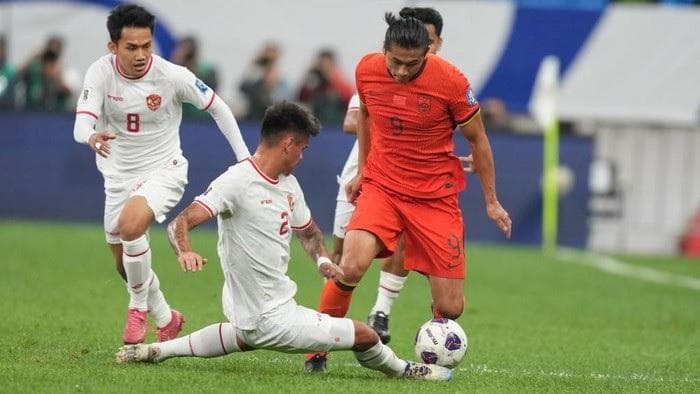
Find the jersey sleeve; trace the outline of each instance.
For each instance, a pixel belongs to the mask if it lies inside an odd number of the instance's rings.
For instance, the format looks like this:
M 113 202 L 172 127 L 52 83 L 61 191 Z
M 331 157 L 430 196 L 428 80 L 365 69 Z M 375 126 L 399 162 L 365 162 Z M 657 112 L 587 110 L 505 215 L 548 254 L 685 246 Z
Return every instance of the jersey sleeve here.
M 360 101 L 359 94 L 355 92 L 348 103 L 347 112 L 353 111 L 356 111 L 360 109 Z
M 467 124 L 479 111 L 480 106 L 474 94 L 467 77 L 457 69 L 453 67 L 450 71 L 451 77 L 451 82 L 450 87 L 451 91 L 448 97 L 450 97 L 448 104 L 450 111 L 454 118 L 455 123 L 460 126 Z
M 99 62 L 94 62 L 89 68 L 85 76 L 82 90 L 79 95 L 78 101 L 76 107 L 76 115 L 86 115 L 92 117 L 96 120 L 102 115 L 102 109 L 105 96 L 105 74 Z
M 294 209 L 292 210 L 290 223 L 293 230 L 301 230 L 311 225 L 312 221 L 311 211 L 306 204 L 304 194 L 295 178 L 294 179 L 295 187 L 294 200 Z
M 231 166 L 228 170 L 212 181 L 206 191 L 195 198 L 195 202 L 204 207 L 212 217 L 218 216 L 220 214 L 231 213 L 235 212 L 237 206 L 241 195 L 246 189 L 243 178 L 240 173 L 236 168 L 238 166 Z
M 190 71 L 184 67 L 180 66 L 174 66 L 174 79 L 177 95 L 180 101 L 189 103 L 202 110 L 206 111 L 213 103 L 215 96 L 215 92 L 203 82 L 199 79 Z

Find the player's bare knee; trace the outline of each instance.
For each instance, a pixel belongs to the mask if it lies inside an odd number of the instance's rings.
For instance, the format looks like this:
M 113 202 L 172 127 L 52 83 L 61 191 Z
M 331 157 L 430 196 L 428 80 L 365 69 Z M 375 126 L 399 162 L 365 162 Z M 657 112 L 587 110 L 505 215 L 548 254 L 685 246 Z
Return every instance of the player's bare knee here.
M 142 236 L 146 232 L 138 222 L 132 220 L 128 220 L 120 218 L 118 223 L 120 236 L 122 240 L 131 241 L 136 239 Z
M 464 304 L 461 299 L 459 302 L 453 302 L 441 305 L 436 305 L 435 308 L 438 316 L 454 320 L 458 319 L 462 315 L 464 308 Z
M 352 348 L 353 351 L 364 351 L 376 345 L 380 341 L 379 337 L 375 331 L 365 323 L 357 321 L 353 321 L 355 328 L 355 340 L 354 344 Z

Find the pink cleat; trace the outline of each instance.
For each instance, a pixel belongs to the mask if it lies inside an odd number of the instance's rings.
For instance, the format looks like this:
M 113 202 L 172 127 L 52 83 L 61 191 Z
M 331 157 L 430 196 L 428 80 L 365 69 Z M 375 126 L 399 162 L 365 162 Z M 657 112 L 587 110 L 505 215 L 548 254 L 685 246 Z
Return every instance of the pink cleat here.
M 185 317 L 179 311 L 172 309 L 171 312 L 171 319 L 169 323 L 165 326 L 157 329 L 157 342 L 164 342 L 176 338 L 179 333 L 182 329 L 183 325 L 185 322 Z
M 136 344 L 144 342 L 147 328 L 147 312 L 134 308 L 128 310 L 127 320 L 123 336 L 123 344 Z

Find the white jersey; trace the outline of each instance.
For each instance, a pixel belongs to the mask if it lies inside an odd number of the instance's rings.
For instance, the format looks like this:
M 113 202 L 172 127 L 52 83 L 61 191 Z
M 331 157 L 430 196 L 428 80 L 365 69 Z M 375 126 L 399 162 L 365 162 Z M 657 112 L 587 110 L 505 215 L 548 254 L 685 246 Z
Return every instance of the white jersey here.
M 108 159 L 103 159 L 98 156 L 98 168 L 107 176 L 133 177 L 161 167 L 169 161 L 182 155 L 180 144 L 179 129 L 182 117 L 182 102 L 188 102 L 201 109 L 207 109 L 213 102 L 215 93 L 186 68 L 171 63 L 156 55 L 152 55 L 145 74 L 139 78 L 131 78 L 122 73 L 114 55 L 109 54 L 102 57 L 91 65 L 85 77 L 84 87 L 80 94 L 76 112 L 94 116 L 97 120 L 96 130 L 104 130 L 116 134 L 116 139 L 110 141 L 111 153 Z
M 358 141 L 355 140 L 353 147 L 346 161 L 341 174 L 338 178 L 338 182 L 340 186 L 337 197 L 337 201 L 347 201 L 347 197 L 343 186 L 348 183 L 357 173 L 358 167 Z M 359 96 L 356 92 L 352 97 L 348 105 L 347 112 L 354 111 L 358 111 L 360 108 L 360 103 Z
M 218 251 L 226 283 L 224 287 L 224 303 L 229 309 L 225 311 L 229 320 L 241 329 L 256 329 L 260 315 L 292 300 L 298 287 L 287 275 L 292 231 L 306 228 L 312 224 L 311 212 L 307 206 L 301 189 L 294 175 L 280 176 L 278 180 L 270 179 L 260 170 L 252 159 L 246 159 L 231 167 L 211 183 L 206 192 L 194 199 L 207 209 L 212 216 L 218 216 Z

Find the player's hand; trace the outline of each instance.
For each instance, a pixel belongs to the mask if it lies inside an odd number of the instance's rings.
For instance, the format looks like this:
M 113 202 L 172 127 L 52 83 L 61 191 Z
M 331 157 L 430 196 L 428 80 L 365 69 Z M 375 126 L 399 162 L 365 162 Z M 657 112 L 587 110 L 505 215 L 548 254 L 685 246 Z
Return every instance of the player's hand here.
M 497 200 L 495 202 L 487 204 L 487 214 L 492 221 L 499 227 L 506 237 L 510 239 L 512 227 L 512 221 L 508 213 L 501 205 Z
M 320 265 L 318 269 L 320 274 L 324 277 L 329 279 L 338 280 L 343 278 L 344 272 L 337 264 L 325 262 Z
M 183 252 L 178 256 L 178 260 L 183 271 L 186 272 L 192 272 L 201 271 L 203 266 L 207 263 L 208 260 L 202 257 L 196 252 L 188 251 L 190 252 Z
M 462 164 L 464 172 L 469 174 L 470 173 L 476 173 L 476 170 L 474 166 L 474 163 L 472 154 L 467 155 L 469 156 L 458 156 L 458 158 Z
M 116 135 L 112 133 L 104 131 L 99 131 L 101 132 L 96 132 L 91 135 L 88 141 L 88 145 L 92 148 L 91 149 L 101 156 L 105 158 L 110 154 L 110 145 L 108 141 L 116 138 Z
M 361 178 L 359 174 L 356 174 L 345 186 L 346 197 L 350 203 L 354 203 L 360 193 L 360 180 Z

